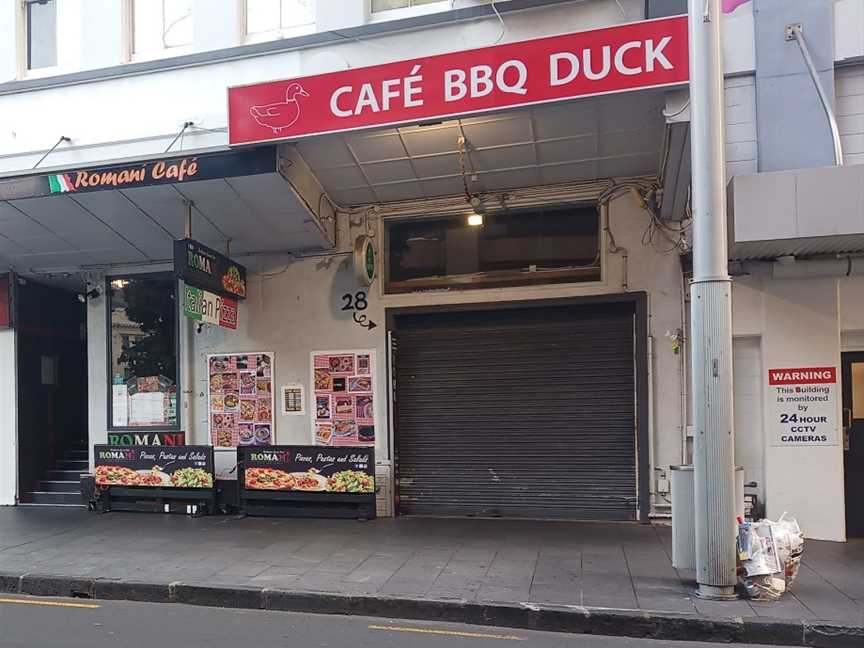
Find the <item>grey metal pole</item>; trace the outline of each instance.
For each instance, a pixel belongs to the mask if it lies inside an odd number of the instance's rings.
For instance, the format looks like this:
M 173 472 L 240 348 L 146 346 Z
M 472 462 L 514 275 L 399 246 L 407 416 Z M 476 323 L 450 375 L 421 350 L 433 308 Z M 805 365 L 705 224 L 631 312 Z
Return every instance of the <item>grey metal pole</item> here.
M 693 277 L 691 287 L 692 392 L 694 420 L 694 459 L 696 552 L 698 596 L 715 599 L 733 598 L 736 581 L 734 451 L 731 315 L 731 281 L 728 274 L 724 144 L 724 102 L 720 0 L 689 0 L 690 78 L 693 237 Z

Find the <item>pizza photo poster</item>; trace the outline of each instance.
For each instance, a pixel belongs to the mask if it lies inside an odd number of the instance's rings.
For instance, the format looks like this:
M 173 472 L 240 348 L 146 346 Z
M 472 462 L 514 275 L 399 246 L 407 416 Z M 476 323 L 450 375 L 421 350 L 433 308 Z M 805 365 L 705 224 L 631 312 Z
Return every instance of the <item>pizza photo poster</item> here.
M 374 446 L 376 433 L 375 414 L 374 373 L 375 350 L 370 350 L 336 352 L 312 352 L 311 357 L 312 372 L 311 381 L 313 386 L 312 413 L 313 436 L 315 445 L 334 446 Z
M 266 352 L 217 354 L 208 356 L 208 420 L 210 440 L 215 449 L 232 449 L 238 446 L 272 446 L 275 442 L 274 395 L 273 391 L 274 369 L 273 354 Z

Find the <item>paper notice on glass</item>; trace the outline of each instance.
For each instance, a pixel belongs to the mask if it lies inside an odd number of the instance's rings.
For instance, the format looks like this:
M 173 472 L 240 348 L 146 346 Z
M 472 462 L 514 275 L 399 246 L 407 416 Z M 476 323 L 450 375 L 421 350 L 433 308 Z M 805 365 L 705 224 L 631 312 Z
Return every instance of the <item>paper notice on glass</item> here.
M 165 415 L 164 394 L 161 392 L 140 392 L 129 397 L 129 425 L 150 425 L 165 423 Z
M 120 385 L 113 385 L 112 392 L 112 408 L 113 418 L 112 422 L 114 427 L 125 427 L 129 425 L 128 388 L 124 383 Z

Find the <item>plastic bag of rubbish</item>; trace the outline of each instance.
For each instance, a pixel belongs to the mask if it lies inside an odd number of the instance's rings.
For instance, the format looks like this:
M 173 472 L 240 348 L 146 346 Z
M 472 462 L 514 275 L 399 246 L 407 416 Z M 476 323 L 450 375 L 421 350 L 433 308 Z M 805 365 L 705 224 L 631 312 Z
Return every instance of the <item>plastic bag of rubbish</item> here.
M 749 597 L 758 600 L 777 600 L 791 585 L 797 576 L 803 551 L 803 536 L 797 521 L 784 513 L 777 522 L 767 520 L 751 523 L 739 522 L 738 551 L 740 580 Z
M 783 567 L 784 578 L 787 590 L 797 577 L 804 548 L 804 538 L 796 519 L 788 517 L 785 512 L 778 521 L 773 524 L 778 557 Z
M 773 523 L 766 521 L 739 524 L 739 560 L 746 577 L 765 576 L 781 572 L 781 564 L 778 559 L 776 544 L 773 532 Z
M 786 583 L 781 574 L 770 574 L 750 577 L 743 579 L 743 585 L 747 594 L 751 599 L 759 601 L 777 601 L 786 590 Z

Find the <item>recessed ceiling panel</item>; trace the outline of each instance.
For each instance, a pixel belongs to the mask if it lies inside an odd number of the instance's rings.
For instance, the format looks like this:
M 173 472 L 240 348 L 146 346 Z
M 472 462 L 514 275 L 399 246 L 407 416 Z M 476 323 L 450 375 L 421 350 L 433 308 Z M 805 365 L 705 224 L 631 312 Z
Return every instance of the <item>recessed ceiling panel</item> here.
M 311 168 L 324 168 L 345 165 L 352 165 L 357 163 L 345 144 L 342 136 L 323 136 L 319 138 L 309 138 L 298 142 L 296 146 L 302 157 Z
M 512 145 L 522 143 L 531 143 L 534 139 L 530 118 L 526 115 L 513 119 L 500 117 L 471 123 L 465 123 L 463 128 L 466 136 L 471 146 L 477 148 L 496 146 Z
M 484 170 L 491 169 L 505 169 L 537 165 L 537 158 L 535 148 L 533 144 L 514 146 L 504 146 L 486 149 L 472 150 L 469 156 L 471 162 L 476 168 Z
M 406 159 L 396 161 L 373 163 L 367 164 L 363 166 L 365 174 L 373 185 L 416 179 L 416 175 L 411 163 Z
M 458 139 L 461 135 L 454 121 L 440 126 L 416 127 L 402 129 L 402 137 L 409 154 L 413 157 L 434 154 L 450 153 L 458 151 Z
M 649 90 L 586 99 L 562 104 L 542 105 L 490 115 L 470 116 L 424 127 L 416 126 L 383 129 L 372 133 L 335 135 L 299 143 L 297 148 L 327 192 L 339 205 L 356 206 L 382 201 L 401 200 L 407 187 L 414 187 L 419 193 L 406 198 L 419 198 L 463 193 L 463 181 L 457 142 L 463 131 L 466 137 L 465 178 L 472 192 L 574 181 L 593 180 L 616 175 L 657 174 L 665 120 L 662 114 L 665 103 L 664 90 Z M 358 161 L 346 166 L 344 152 L 350 148 Z M 650 152 L 656 157 L 650 164 L 644 164 Z M 386 188 L 393 182 L 400 184 L 397 188 Z
M 346 140 L 350 148 L 361 163 L 365 163 L 400 158 L 404 158 L 406 154 L 405 149 L 399 136 L 395 130 L 391 129 L 381 134 L 347 136 Z

